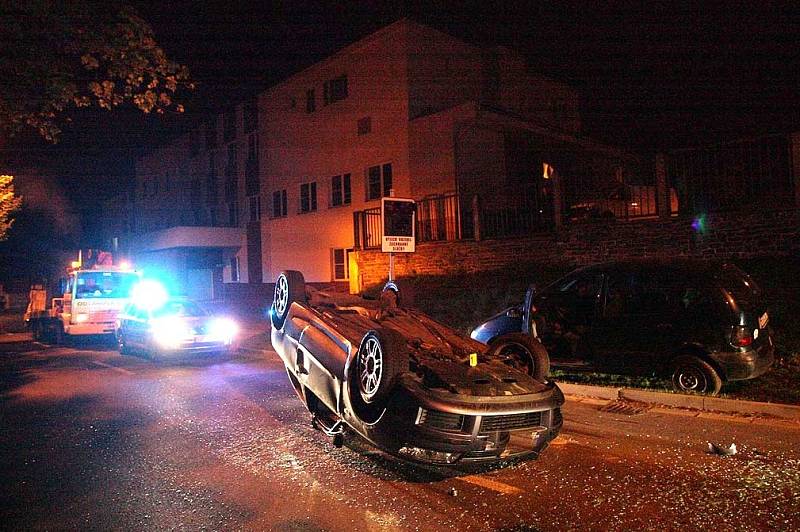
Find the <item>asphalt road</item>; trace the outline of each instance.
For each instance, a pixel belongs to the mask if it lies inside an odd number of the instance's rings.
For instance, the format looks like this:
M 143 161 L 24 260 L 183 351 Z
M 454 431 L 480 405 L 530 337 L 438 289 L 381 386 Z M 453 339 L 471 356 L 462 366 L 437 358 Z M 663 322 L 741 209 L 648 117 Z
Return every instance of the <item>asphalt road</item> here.
M 294 395 L 275 353 L 245 353 L 228 360 L 207 359 L 181 365 L 160 365 L 141 358 L 120 356 L 109 346 L 48 347 L 10 337 L 0 345 L 0 529 L 97 529 L 450 530 L 679 529 L 800 529 L 800 426 L 792 423 L 663 409 L 609 408 L 603 402 L 570 400 L 564 407 L 565 430 L 539 458 L 488 471 L 453 474 L 448 471 L 411 466 L 388 457 L 351 437 L 343 448 L 335 448 L 325 436 L 311 428 L 310 419 Z M 740 453 L 729 458 L 707 453 L 707 442 L 736 443 Z

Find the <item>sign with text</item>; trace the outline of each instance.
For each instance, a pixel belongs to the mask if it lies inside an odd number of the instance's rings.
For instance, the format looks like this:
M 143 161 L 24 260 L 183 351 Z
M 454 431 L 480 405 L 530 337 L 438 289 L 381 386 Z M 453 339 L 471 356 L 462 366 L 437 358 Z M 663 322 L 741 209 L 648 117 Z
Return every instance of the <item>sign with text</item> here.
M 399 198 L 382 198 L 381 210 L 382 228 L 382 252 L 407 253 L 415 251 L 415 203 L 413 199 Z

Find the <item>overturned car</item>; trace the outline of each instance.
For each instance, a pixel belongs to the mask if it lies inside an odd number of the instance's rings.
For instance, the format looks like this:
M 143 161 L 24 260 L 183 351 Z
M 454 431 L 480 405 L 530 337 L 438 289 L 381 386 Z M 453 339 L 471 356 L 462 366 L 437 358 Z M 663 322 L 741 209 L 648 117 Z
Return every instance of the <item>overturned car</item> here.
M 379 301 L 307 290 L 301 272 L 285 270 L 276 281 L 274 302 L 270 311 L 272 324 L 271 341 L 285 366 L 294 389 L 311 413 L 314 425 L 341 444 L 343 431 L 350 429 L 383 450 L 406 459 L 428 463 L 449 464 L 499 460 L 541 452 L 558 433 L 562 425 L 563 395 L 557 386 L 545 378 L 549 370 L 549 357 L 539 342 L 523 334 L 508 334 L 488 347 L 466 337 L 418 312 L 398 306 L 400 294 L 394 283 L 386 284 Z

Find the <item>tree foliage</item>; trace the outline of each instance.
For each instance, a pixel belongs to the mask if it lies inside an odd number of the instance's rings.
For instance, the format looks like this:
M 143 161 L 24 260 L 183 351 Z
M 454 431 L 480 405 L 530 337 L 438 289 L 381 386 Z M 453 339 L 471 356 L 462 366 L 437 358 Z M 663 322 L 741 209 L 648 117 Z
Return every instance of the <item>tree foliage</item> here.
M 5 240 L 9 230 L 13 223 L 12 214 L 20 208 L 23 199 L 15 195 L 13 180 L 13 176 L 7 175 L 0 175 L 0 241 Z
M 0 25 L 3 35 L 0 39 L 0 126 L 7 135 L 31 127 L 49 141 L 57 141 L 67 109 L 94 106 L 109 110 L 128 101 L 145 113 L 182 112 L 183 108 L 174 98 L 180 87 L 192 89 L 187 68 L 169 59 L 156 41 L 151 27 L 131 7 L 113 2 L 95 2 L 84 0 L 0 0 Z

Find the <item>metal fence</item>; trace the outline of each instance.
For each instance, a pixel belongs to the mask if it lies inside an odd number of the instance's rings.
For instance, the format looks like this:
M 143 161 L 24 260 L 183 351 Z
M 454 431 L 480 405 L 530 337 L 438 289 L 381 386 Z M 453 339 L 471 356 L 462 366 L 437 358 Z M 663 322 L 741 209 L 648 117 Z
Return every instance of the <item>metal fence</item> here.
M 418 242 L 457 240 L 462 239 L 461 222 L 461 214 L 458 197 L 455 193 L 427 198 L 416 202 L 416 237 Z M 379 207 L 354 212 L 354 235 L 357 248 L 368 249 L 376 249 L 381 247 L 381 211 Z
M 417 241 L 423 242 L 461 239 L 461 227 L 459 199 L 457 194 L 451 193 L 434 197 L 426 198 L 417 202 L 416 221 L 416 229 Z
M 501 238 L 528 235 L 551 231 L 554 227 L 553 206 L 547 195 L 533 190 L 518 188 L 512 193 L 499 193 L 489 198 L 476 195 L 468 196 L 451 193 L 419 200 L 416 204 L 416 242 L 448 241 L 479 238 Z M 564 206 L 564 223 L 578 223 L 582 221 L 600 218 L 630 219 L 652 217 L 657 214 L 655 186 L 636 185 L 627 187 L 624 197 L 613 199 L 600 199 Z M 354 239 L 356 248 L 367 249 L 381 248 L 381 210 L 377 207 L 354 212 Z M 677 206 L 673 190 L 673 207 Z
M 689 212 L 700 212 L 745 209 L 755 206 L 770 207 L 785 204 L 792 204 L 794 200 L 794 186 L 792 182 L 791 157 L 788 137 L 781 135 L 776 135 L 727 143 L 708 147 L 676 151 L 669 155 L 668 175 L 671 186 L 677 189 L 682 208 Z

